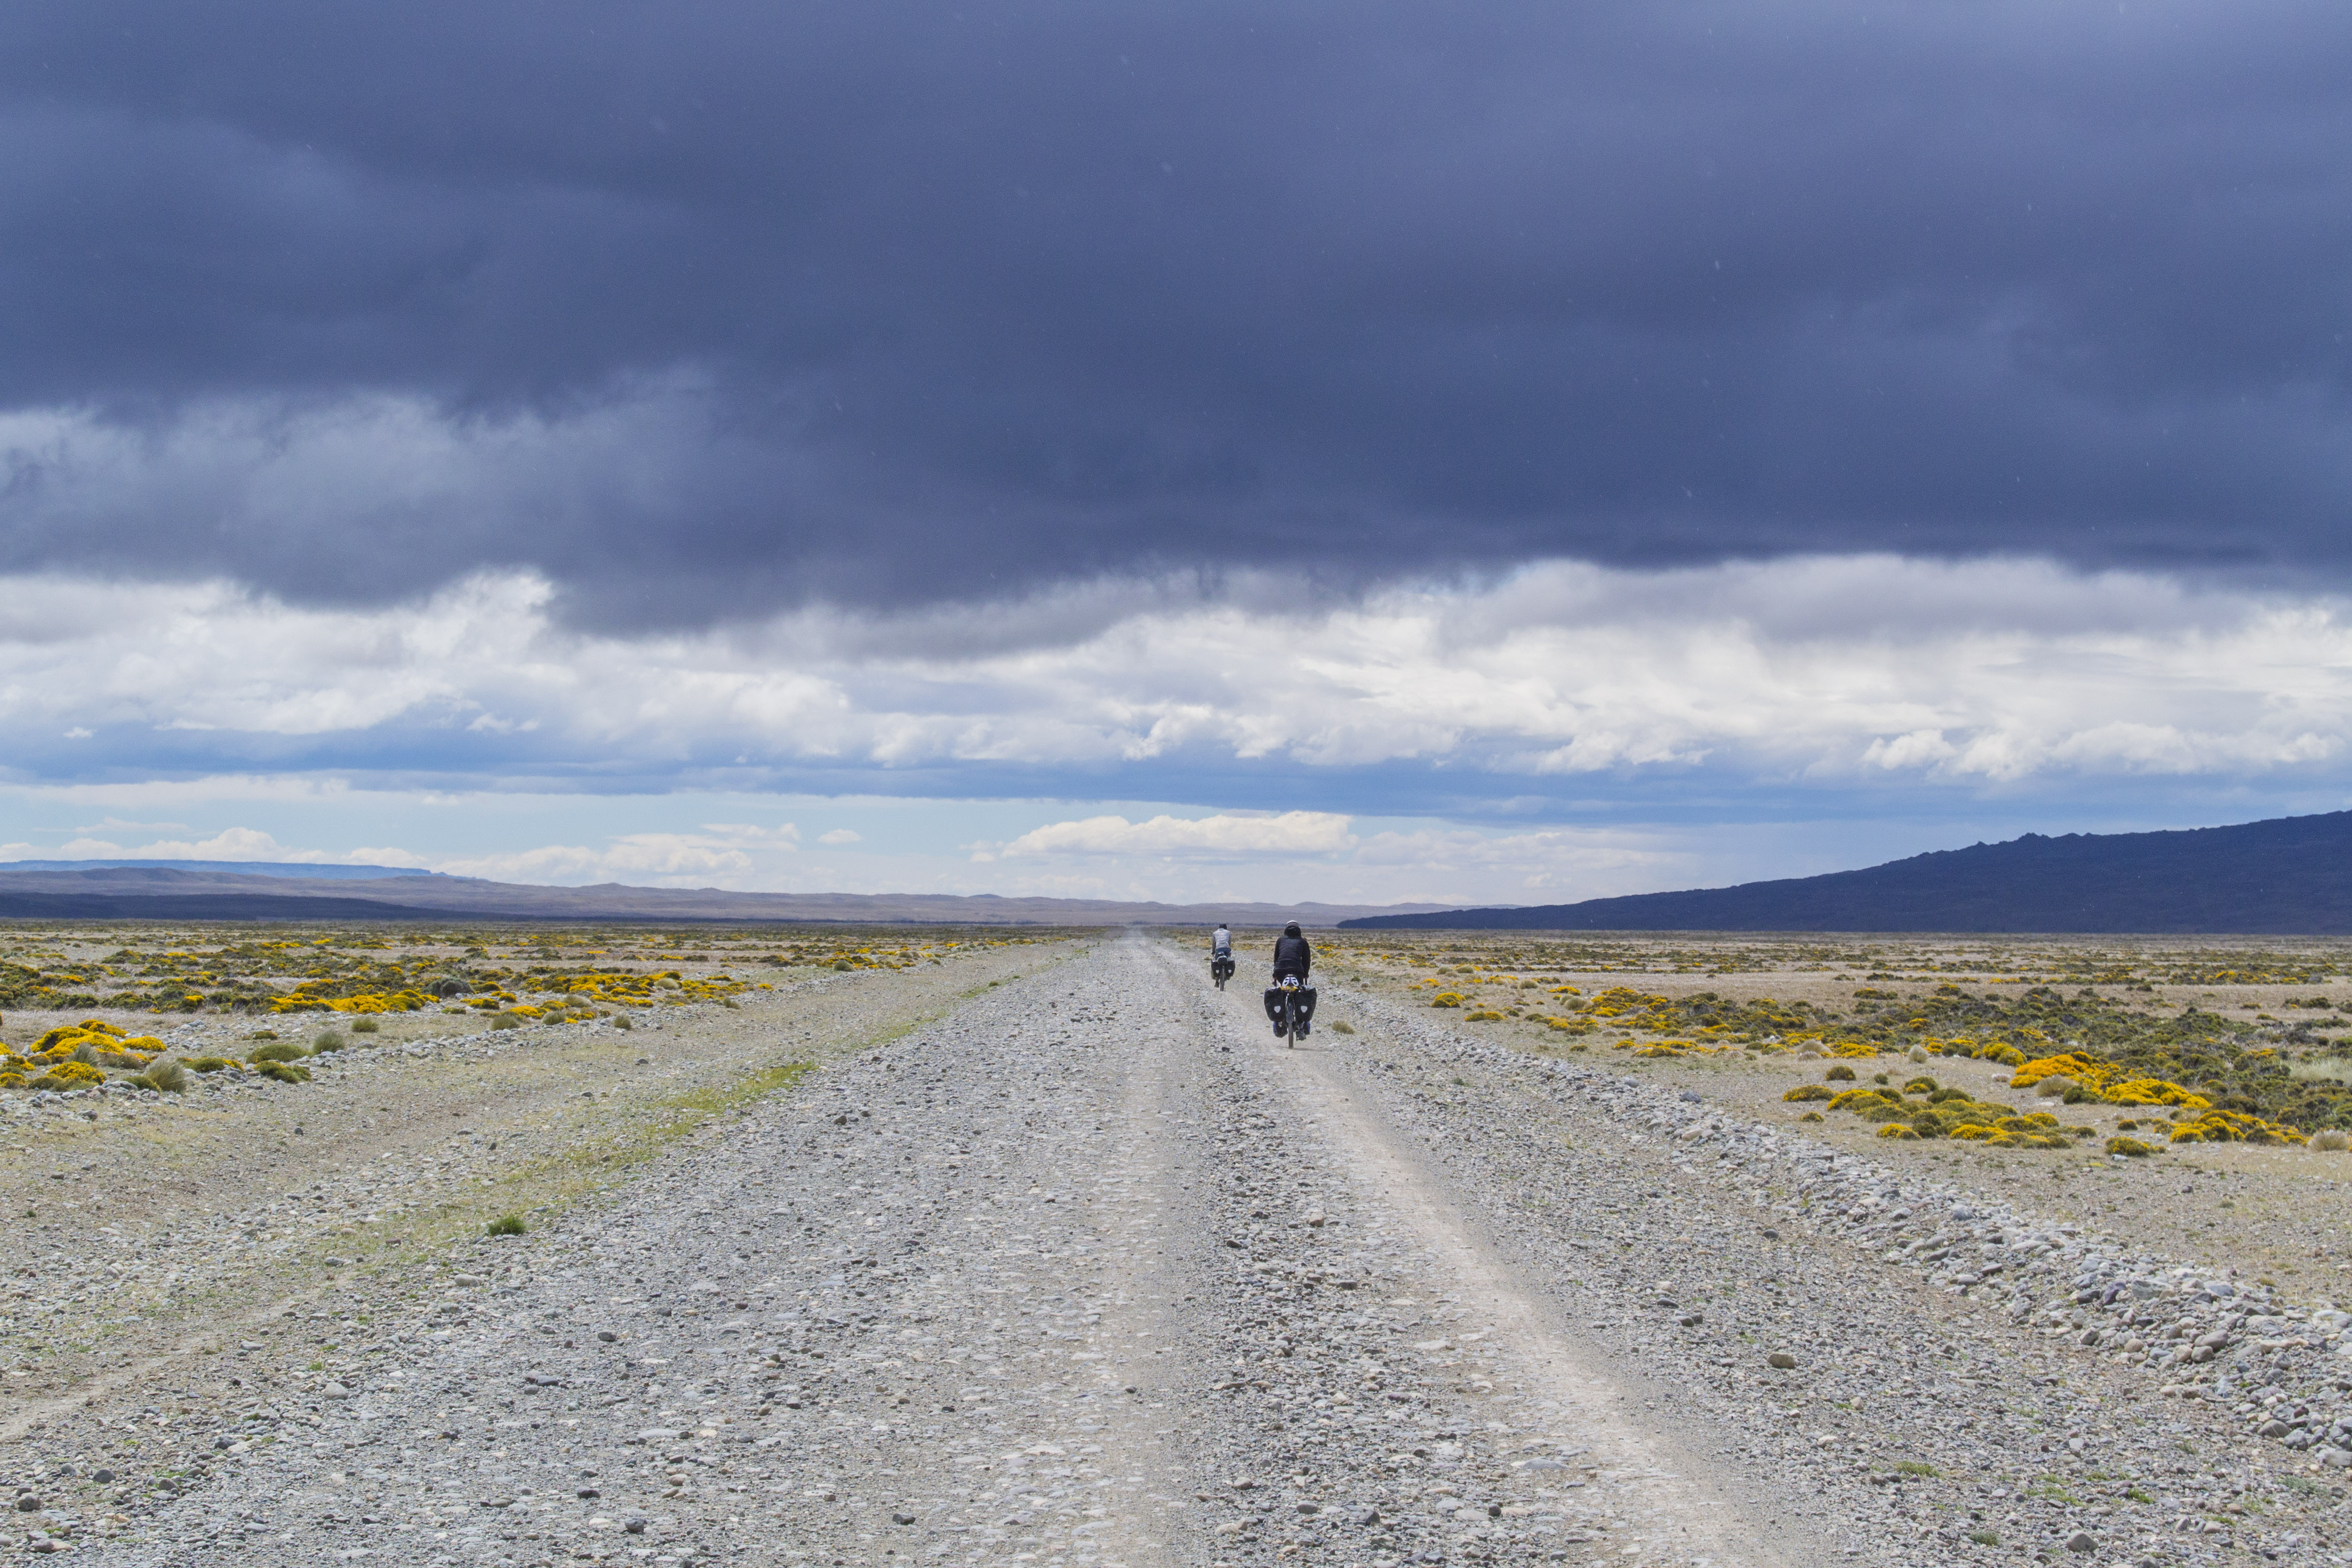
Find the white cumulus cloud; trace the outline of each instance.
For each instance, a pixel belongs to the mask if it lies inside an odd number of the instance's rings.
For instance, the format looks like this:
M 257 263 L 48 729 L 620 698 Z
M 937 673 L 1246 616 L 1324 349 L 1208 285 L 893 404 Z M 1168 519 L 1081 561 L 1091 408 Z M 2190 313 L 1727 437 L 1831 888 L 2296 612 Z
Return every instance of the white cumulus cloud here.
M 541 780 L 625 767 L 638 780 L 694 777 L 711 768 L 950 771 L 966 782 L 998 769 L 1097 771 L 1160 762 L 1212 771 L 1270 760 L 1316 770 L 1435 765 L 1558 790 L 1578 776 L 1709 768 L 1777 778 L 1986 783 L 2130 775 L 2237 779 L 2341 769 L 2352 732 L 2352 604 L 2334 596 L 2188 587 L 2152 574 L 2085 575 L 2032 562 L 1926 563 L 1873 555 L 1640 573 L 1565 564 L 1531 566 L 1498 582 L 1395 587 L 1267 625 L 1265 583 L 1244 575 L 1217 591 L 1149 583 L 1124 595 L 1095 584 L 993 608 L 867 616 L 819 607 L 703 633 L 619 637 L 566 629 L 547 584 L 526 574 L 485 574 L 412 604 L 373 609 L 299 608 L 224 584 L 121 584 L 22 577 L 0 582 L 16 614 L 0 625 L 0 726 L 34 739 L 88 729 L 94 740 L 15 750 L 16 776 L 69 783 L 170 731 L 175 765 L 235 776 L 252 748 L 344 759 L 321 791 L 351 778 L 349 740 L 364 735 L 382 775 Z M 139 784 L 91 784 L 89 799 L 135 810 Z M 1178 847 L 1192 829 L 1134 823 Z
M 1301 856 L 1345 852 L 1357 845 L 1347 816 L 1302 811 L 1259 816 L 1221 815 L 1199 818 L 1183 818 L 1163 814 L 1138 823 L 1118 816 L 1103 816 L 1047 825 L 1022 835 L 998 849 L 1001 856 L 1089 855 L 1229 858 L 1250 855 Z

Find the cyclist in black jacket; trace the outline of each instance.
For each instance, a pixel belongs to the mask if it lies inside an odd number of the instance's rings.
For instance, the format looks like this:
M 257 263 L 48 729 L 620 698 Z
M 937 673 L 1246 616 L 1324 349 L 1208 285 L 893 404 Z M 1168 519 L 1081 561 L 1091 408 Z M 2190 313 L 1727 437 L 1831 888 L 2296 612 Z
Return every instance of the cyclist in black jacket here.
M 1303 936 L 1299 925 L 1295 921 L 1286 925 L 1283 934 L 1276 943 L 1273 963 L 1273 979 L 1277 985 L 1286 976 L 1295 977 L 1303 985 L 1307 982 L 1312 956 L 1310 945 Z
M 1267 993 L 1268 1014 L 1278 1037 L 1288 1028 L 1293 1031 L 1293 1042 L 1309 1032 L 1308 1019 L 1312 1011 L 1313 992 L 1306 988 L 1312 959 L 1311 949 L 1296 922 L 1291 922 L 1276 943 L 1273 964 L 1274 988 Z M 1280 989 L 1286 980 L 1296 982 L 1300 993 L 1294 998 Z

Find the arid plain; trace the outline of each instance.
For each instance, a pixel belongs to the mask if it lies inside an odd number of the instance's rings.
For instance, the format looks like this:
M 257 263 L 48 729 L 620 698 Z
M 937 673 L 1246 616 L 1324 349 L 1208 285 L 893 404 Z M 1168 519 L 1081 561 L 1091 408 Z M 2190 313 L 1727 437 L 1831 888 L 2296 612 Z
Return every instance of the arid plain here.
M 2306 1142 L 2344 1121 L 2345 949 L 2338 944 L 1324 935 L 1318 1029 L 1293 1052 L 1256 1016 L 1255 932 L 1235 989 L 1210 987 L 1197 932 L 19 928 L 16 929 L 4 1039 L 28 1087 L 0 1089 L 9 1194 L 5 1454 L 16 1547 L 118 1561 L 388 1562 L 1811 1563 L 2339 1561 L 2351 1550 L 2347 1155 Z

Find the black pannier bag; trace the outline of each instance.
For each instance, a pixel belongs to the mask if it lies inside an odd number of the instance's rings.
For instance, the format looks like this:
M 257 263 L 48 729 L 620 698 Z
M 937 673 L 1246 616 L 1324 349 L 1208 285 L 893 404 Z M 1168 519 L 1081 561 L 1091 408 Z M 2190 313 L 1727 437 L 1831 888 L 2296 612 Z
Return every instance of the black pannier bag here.
M 1269 1022 L 1281 1023 L 1283 1015 L 1283 987 L 1268 987 L 1264 994 L 1265 1011 Z M 1318 994 L 1317 989 L 1310 987 L 1300 987 L 1295 994 L 1299 1000 L 1298 1016 L 1300 1022 L 1311 1022 L 1314 1014 Z

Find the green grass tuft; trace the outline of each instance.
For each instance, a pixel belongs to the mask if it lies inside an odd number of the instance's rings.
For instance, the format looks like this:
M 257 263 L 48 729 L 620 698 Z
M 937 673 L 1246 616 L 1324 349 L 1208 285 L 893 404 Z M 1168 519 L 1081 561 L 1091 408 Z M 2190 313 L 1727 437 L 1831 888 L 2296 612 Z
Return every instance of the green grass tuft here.
M 486 1235 L 492 1237 L 521 1236 L 527 1233 L 527 1226 L 520 1215 L 510 1213 L 491 1221 L 486 1226 Z
M 187 1069 L 179 1060 L 165 1058 L 154 1062 L 130 1081 L 152 1089 L 166 1092 L 184 1092 L 188 1083 Z

